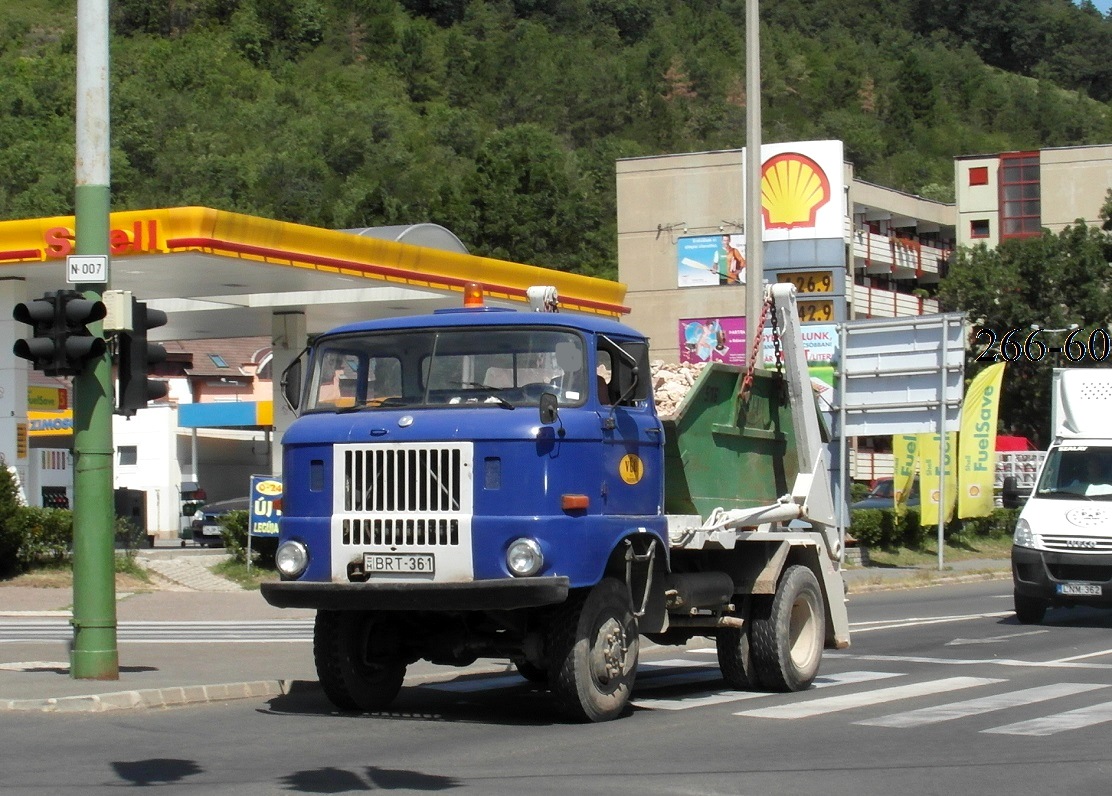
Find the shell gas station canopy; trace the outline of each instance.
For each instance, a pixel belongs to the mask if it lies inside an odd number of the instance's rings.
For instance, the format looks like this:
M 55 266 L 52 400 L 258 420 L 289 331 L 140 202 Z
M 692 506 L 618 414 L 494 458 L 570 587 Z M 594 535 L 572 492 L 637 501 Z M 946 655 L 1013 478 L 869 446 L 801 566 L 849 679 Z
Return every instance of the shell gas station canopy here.
M 301 313 L 309 336 L 343 323 L 375 318 L 417 314 L 460 305 L 465 284 L 479 282 L 491 304 L 519 307 L 527 301 L 526 289 L 533 285 L 555 285 L 562 309 L 614 316 L 626 314 L 624 285 L 611 281 L 408 243 L 198 207 L 112 212 L 110 220 L 110 255 L 108 285 L 71 285 L 66 283 L 65 256 L 74 253 L 74 216 L 0 222 L 0 280 L 21 280 L 28 300 L 57 289 L 101 287 L 130 291 L 136 298 L 168 313 L 168 323 L 150 334 L 152 341 L 271 335 L 274 315 Z M 22 325 L 15 336 L 26 336 Z

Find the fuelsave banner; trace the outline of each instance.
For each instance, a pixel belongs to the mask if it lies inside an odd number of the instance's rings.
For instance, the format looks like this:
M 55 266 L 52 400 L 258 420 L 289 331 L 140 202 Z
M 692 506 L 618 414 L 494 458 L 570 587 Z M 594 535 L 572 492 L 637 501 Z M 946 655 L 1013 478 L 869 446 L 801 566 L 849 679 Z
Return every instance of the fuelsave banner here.
M 939 435 L 926 433 L 917 435 L 921 474 L 920 479 L 920 523 L 924 528 L 938 524 L 944 472 L 945 502 L 942 513 L 947 522 L 952 516 L 958 489 L 958 480 L 956 471 L 953 465 L 953 459 L 957 449 L 957 432 L 948 432 L 946 436 L 945 456 L 944 464 L 941 457 L 942 453 Z
M 1005 363 L 1000 362 L 984 369 L 974 377 L 967 390 L 962 406 L 960 423 L 958 518 L 990 516 L 994 507 L 995 443 L 1000 390 Z
M 919 456 L 918 451 L 918 438 L 914 433 L 905 435 L 892 435 L 892 448 L 894 460 L 893 483 L 894 502 L 896 511 L 902 513 L 906 508 L 907 500 L 912 488 L 917 469 Z

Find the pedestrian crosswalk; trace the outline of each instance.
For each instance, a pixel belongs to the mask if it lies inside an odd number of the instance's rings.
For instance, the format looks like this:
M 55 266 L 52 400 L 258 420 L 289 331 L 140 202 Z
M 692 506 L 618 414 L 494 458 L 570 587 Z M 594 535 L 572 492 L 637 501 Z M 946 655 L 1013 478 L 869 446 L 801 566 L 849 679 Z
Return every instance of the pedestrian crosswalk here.
M 1074 707 L 1087 694 L 1112 688 L 1112 682 L 1057 682 L 1039 685 L 1016 684 L 1010 678 L 966 676 L 924 678 L 907 672 L 860 670 L 823 674 L 816 678 L 811 689 L 793 695 L 724 689 L 717 666 L 703 661 L 679 658 L 641 663 L 631 705 L 638 709 L 657 711 L 680 711 L 736 704 L 739 709 L 729 715 L 741 721 L 784 721 L 814 719 L 829 716 L 844 716 L 847 723 L 868 727 L 905 730 L 990 716 L 1007 718 L 1027 708 L 1060 704 L 1064 709 L 1037 718 L 1014 721 L 983 729 L 979 720 L 973 731 L 990 734 L 1040 737 L 1112 722 L 1112 701 Z M 423 684 L 419 690 L 474 694 L 530 686 L 516 673 L 490 677 L 462 677 L 452 681 Z M 907 709 L 895 713 L 884 710 L 907 705 Z

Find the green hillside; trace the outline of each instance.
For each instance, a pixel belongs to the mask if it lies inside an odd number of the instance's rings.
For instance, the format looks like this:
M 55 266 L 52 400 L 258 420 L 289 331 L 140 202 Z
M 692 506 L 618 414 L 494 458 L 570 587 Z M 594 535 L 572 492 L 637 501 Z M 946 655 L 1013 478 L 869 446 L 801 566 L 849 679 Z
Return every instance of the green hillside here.
M 524 0 L 493 2 L 455 0 L 116 0 L 112 1 L 112 207 L 119 210 L 194 204 L 335 228 L 433 221 L 451 228 L 477 253 L 603 276 L 616 275 L 614 160 L 619 157 L 745 146 L 744 0 Z M 840 138 L 861 179 L 951 201 L 954 155 L 1112 141 L 1112 20 L 1065 0 L 872 0 L 766 0 L 761 10 L 764 141 Z M 72 0 L 26 0 L 0 8 L 0 218 L 73 213 L 75 4 Z

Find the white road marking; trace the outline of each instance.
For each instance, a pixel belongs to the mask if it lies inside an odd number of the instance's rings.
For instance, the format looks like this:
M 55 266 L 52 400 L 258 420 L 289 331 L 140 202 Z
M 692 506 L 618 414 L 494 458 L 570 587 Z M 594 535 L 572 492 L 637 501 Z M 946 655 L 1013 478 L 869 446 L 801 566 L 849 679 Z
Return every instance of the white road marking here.
M 1014 611 L 997 612 L 931 617 L 921 617 L 892 620 L 877 620 L 868 622 L 850 623 L 851 633 L 861 633 L 879 630 L 895 629 L 969 621 L 980 619 L 987 619 L 998 618 L 1013 615 Z
M 636 698 L 631 703 L 637 707 L 656 710 L 682 710 L 757 698 L 767 698 L 773 695 L 766 692 L 722 690 L 673 699 L 652 697 Z M 865 682 L 893 677 L 904 676 L 898 673 L 886 672 L 856 671 L 816 677 L 812 687 L 819 688 Z
M 998 683 L 1006 680 L 991 678 L 955 677 L 944 679 L 811 700 L 734 713 L 738 716 L 783 719 L 797 719 L 917 697 Z
M 1065 669 L 1112 670 L 1112 664 L 1086 663 L 1066 660 L 1058 661 L 1029 661 L 993 658 L 983 659 L 955 659 L 920 656 L 904 656 L 840 653 L 824 653 L 824 658 L 835 659 L 900 663 L 917 663 L 955 665 L 963 666 L 989 664 L 1010 667 Z
M 1041 718 L 984 730 L 982 732 L 989 734 L 1032 736 L 1046 736 L 1065 731 L 1073 730 L 1112 721 L 1112 702 L 1104 703 Z
M 999 643 L 1016 638 L 1048 633 L 1050 630 L 1043 629 L 981 638 L 957 638 L 947 642 L 945 646 L 953 646 L 970 645 Z
M 1032 704 L 1071 695 L 1108 687 L 1104 684 L 1068 683 L 1058 683 L 974 699 L 899 713 L 856 722 L 861 725 L 895 728 L 903 728 L 927 725 L 1009 708 Z

